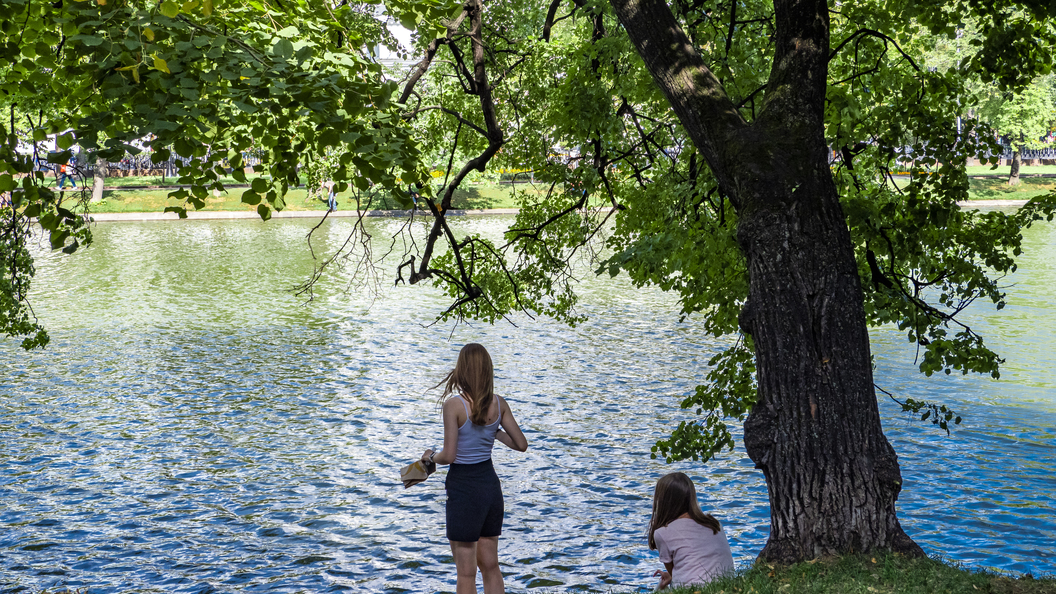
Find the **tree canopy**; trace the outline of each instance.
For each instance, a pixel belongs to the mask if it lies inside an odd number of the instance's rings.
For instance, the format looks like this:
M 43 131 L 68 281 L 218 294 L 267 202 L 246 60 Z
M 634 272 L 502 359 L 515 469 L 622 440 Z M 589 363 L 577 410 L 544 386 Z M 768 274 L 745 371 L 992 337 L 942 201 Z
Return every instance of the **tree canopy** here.
M 165 161 L 173 154 L 182 160 L 179 183 L 186 186 L 173 195 L 200 209 L 209 191 L 223 189 L 217 178 L 229 167 L 237 180 L 252 183 L 241 200 L 257 207 L 263 219 L 274 209 L 282 210 L 287 189 L 298 184 L 298 165 L 318 154 L 341 153 L 338 174 L 343 183 L 394 185 L 398 174 L 413 181 L 418 175 L 417 148 L 403 127 L 391 97 L 396 84 L 383 80 L 381 68 L 367 51 L 389 35 L 368 6 L 311 2 L 268 3 L 198 2 L 73 1 L 50 3 L 17 0 L 0 5 L 5 66 L 0 69 L 0 90 L 6 106 L 0 150 L 0 191 L 12 192 L 13 209 L 5 212 L 4 332 L 26 337 L 26 347 L 46 344 L 46 332 L 30 318 L 26 298 L 33 270 L 24 245 L 33 217 L 49 235 L 52 247 L 72 252 L 90 240 L 89 230 L 62 196 L 45 187 L 43 172 L 34 170 L 34 160 L 66 163 L 75 144 L 95 158 L 118 160 L 127 152 L 140 152 L 132 142 L 148 139 L 154 160 Z M 262 161 L 248 180 L 242 159 L 250 151 Z M 43 155 L 39 142 L 56 133 L 59 153 Z M 433 14 L 435 7 L 408 4 L 404 9 Z
M 702 315 L 707 328 L 717 335 L 739 334 L 738 316 L 748 294 L 745 263 L 736 239 L 737 214 L 704 159 L 691 142 L 605 3 L 551 4 L 550 10 L 491 1 L 482 40 L 490 52 L 486 68 L 504 75 L 495 88 L 497 125 L 504 133 L 502 151 L 490 158 L 493 167 L 530 169 L 550 190 L 541 201 L 524 196 L 523 209 L 504 246 L 490 245 L 472 254 L 481 263 L 474 279 L 448 285 L 459 305 L 450 313 L 494 319 L 519 306 L 576 321 L 568 256 L 600 233 L 611 253 L 598 267 L 611 274 L 627 272 L 637 284 L 653 284 L 680 294 L 684 315 Z M 833 40 L 825 109 L 826 142 L 834 150 L 833 169 L 854 241 L 870 325 L 894 324 L 919 346 L 922 373 L 980 372 L 998 376 L 1000 359 L 956 314 L 981 297 L 1003 308 L 1000 278 L 1013 269 L 1020 228 L 1051 209 L 1041 200 L 1015 215 L 961 210 L 956 203 L 967 198 L 966 158 L 997 150 L 985 120 L 967 117 L 971 107 L 982 108 L 976 80 L 984 78 L 997 88 L 1022 90 L 1024 72 L 1045 72 L 1052 33 L 1050 21 L 1029 19 L 1024 8 L 1009 7 L 1003 12 L 972 4 L 908 4 L 858 3 L 833 10 Z M 713 68 L 740 114 L 750 122 L 764 99 L 775 30 L 773 2 L 673 4 L 692 41 Z M 683 425 L 657 451 L 671 459 L 705 456 L 733 443 L 725 420 L 744 416 L 755 401 L 750 337 L 715 357 L 707 383 L 685 401 L 685 407 L 713 413 Z M 466 91 L 467 70 L 452 39 L 454 62 L 432 67 L 428 88 L 408 110 L 421 138 L 433 139 L 434 163 L 473 158 L 488 146 L 478 96 Z M 955 13 L 989 21 L 951 64 L 939 71 L 922 67 L 922 37 L 958 39 L 963 33 L 948 16 Z M 990 57 L 999 46 L 981 40 L 1010 33 L 992 22 L 1030 22 L 1036 51 L 1008 60 Z M 911 398 L 902 403 L 946 428 L 954 413 Z M 447 278 L 462 278 L 451 253 L 431 264 Z M 893 173 L 910 168 L 908 183 L 896 182 Z M 426 275 L 429 262 L 419 259 L 420 275 Z M 483 291 L 477 299 L 469 287 L 473 282 Z M 986 69 L 996 59 L 1006 70 Z M 957 116 L 967 116 L 958 134 Z M 443 108 L 423 107 L 431 99 Z
M 1013 214 L 964 210 L 956 204 L 967 197 L 966 159 L 996 149 L 986 123 L 965 116 L 976 98 L 967 82 L 972 75 L 1004 91 L 1019 91 L 1051 68 L 1055 13 L 1049 3 L 963 0 L 833 3 L 803 0 L 553 0 L 546 6 L 512 0 L 400 1 L 383 6 L 292 0 L 153 2 L 106 0 L 47 3 L 13 0 L 0 6 L 4 58 L 0 88 L 9 112 L 0 134 L 0 191 L 11 191 L 13 208 L 4 209 L 2 330 L 32 348 L 48 340 L 27 307 L 32 262 L 25 245 L 33 218 L 49 235 L 53 247 L 71 252 L 90 240 L 89 230 L 17 147 L 56 132 L 61 150 L 77 144 L 94 158 L 115 159 L 146 137 L 156 158 L 181 157 L 178 197 L 199 208 L 225 168 L 250 185 L 242 197 L 266 219 L 314 162 L 324 162 L 341 187 L 389 189 L 406 204 L 406 185 L 418 185 L 432 218 L 425 243 L 411 243 L 392 276 L 399 282 L 432 282 L 448 290 L 453 305 L 439 316 L 499 319 L 518 309 L 577 323 L 574 258 L 588 250 L 597 270 L 677 292 L 685 315 L 700 316 L 715 336 L 730 336 L 729 348 L 713 357 L 706 381 L 682 406 L 697 411 L 654 450 L 667 459 L 708 458 L 733 444 L 728 422 L 745 421 L 745 443 L 770 487 L 773 534 L 764 556 L 785 561 L 838 551 L 886 548 L 919 552 L 898 526 L 893 504 L 901 485 L 894 453 L 879 427 L 865 326 L 892 325 L 918 346 L 921 372 L 999 374 L 1001 359 L 958 315 L 978 299 L 1003 308 L 1002 276 L 1014 270 L 1023 227 L 1056 211 L 1056 198 L 1036 199 Z M 520 214 L 501 245 L 477 236 L 456 236 L 445 222 L 455 190 L 472 172 L 524 168 L 549 189 L 542 197 L 522 195 Z M 417 30 L 416 63 L 403 80 L 387 80 L 369 48 L 387 40 L 386 14 Z M 965 52 L 946 70 L 921 68 L 920 37 L 956 38 L 970 16 L 979 28 Z M 902 395 L 903 406 L 945 427 L 960 419 L 943 406 Z M 820 480 L 835 485 L 827 495 L 800 492 Z M 249 178 L 242 161 L 250 151 L 263 161 Z M 813 507 L 798 518 L 785 513 L 808 499 Z M 818 462 L 824 458 L 853 461 L 841 469 Z

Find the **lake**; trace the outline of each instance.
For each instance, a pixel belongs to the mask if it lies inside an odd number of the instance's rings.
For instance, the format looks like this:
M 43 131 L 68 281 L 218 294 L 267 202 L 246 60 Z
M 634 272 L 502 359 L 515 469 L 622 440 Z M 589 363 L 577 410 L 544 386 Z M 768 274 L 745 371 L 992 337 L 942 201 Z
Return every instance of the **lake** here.
M 625 278 L 584 276 L 580 291 L 587 322 L 574 328 L 521 315 L 510 323 L 431 324 L 448 303 L 436 288 L 392 284 L 391 264 L 374 284 L 349 286 L 348 272 L 326 278 L 310 304 L 291 292 L 313 269 L 305 237 L 315 220 L 98 223 L 93 246 L 68 257 L 38 247 L 33 307 L 53 338 L 47 350 L 26 353 L 10 338 L 0 349 L 0 592 L 63 586 L 126 592 L 451 592 L 455 570 L 444 533 L 443 473 L 404 491 L 397 469 L 441 442 L 436 389 L 464 342 L 485 343 L 496 364 L 496 390 L 508 398 L 531 444 L 527 454 L 496 448 L 495 462 L 504 486 L 507 514 L 499 551 L 508 590 L 633 592 L 653 587 L 658 562 L 645 537 L 655 479 L 669 471 L 685 471 L 696 481 L 702 506 L 725 524 L 738 565 L 750 564 L 769 534 L 766 486 L 741 447 L 707 464 L 650 460 L 648 449 L 687 416 L 677 405 L 706 375 L 708 358 L 722 346 L 693 317 L 679 324 L 676 299 L 659 291 L 634 289 Z M 1001 311 L 974 309 L 969 320 L 1007 360 L 999 381 L 973 376 L 925 377 L 915 369 L 913 349 L 896 330 L 873 330 L 877 384 L 897 395 L 944 402 L 965 418 L 950 436 L 910 416 L 885 396 L 879 401 L 886 432 L 899 454 L 905 484 L 898 505 L 903 528 L 928 552 L 972 567 L 1038 575 L 1056 572 L 1056 224 L 1050 222 L 1028 230 L 1019 272 L 1009 279 L 1010 305 Z M 337 247 L 353 224 L 346 219 L 324 223 L 312 241 L 318 252 Z M 452 221 L 458 230 L 496 235 L 509 218 L 469 217 Z M 379 237 L 399 227 L 395 220 L 375 219 L 366 224 Z

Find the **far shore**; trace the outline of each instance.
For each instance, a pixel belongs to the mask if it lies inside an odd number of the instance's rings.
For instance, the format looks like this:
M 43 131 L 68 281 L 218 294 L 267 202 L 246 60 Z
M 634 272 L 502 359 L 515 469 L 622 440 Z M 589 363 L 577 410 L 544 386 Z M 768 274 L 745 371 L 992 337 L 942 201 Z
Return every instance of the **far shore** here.
M 413 211 L 408 210 L 369 210 L 365 211 L 347 210 L 338 210 L 330 212 L 311 210 L 272 211 L 271 219 L 294 219 L 307 218 L 311 219 L 334 218 L 375 217 L 409 217 Z M 129 222 L 174 221 L 179 220 L 178 214 L 170 212 L 122 212 L 118 213 L 89 213 L 92 222 Z M 186 220 L 223 220 L 260 219 L 259 213 L 251 210 L 238 211 L 188 210 Z M 1025 205 L 1028 200 L 975 200 L 957 203 L 963 208 L 1016 207 Z M 447 216 L 514 215 L 520 211 L 514 208 L 499 208 L 495 209 L 474 209 L 448 210 Z M 417 216 L 427 217 L 428 211 L 417 211 Z
M 271 219 L 295 219 L 307 218 L 311 219 L 334 218 L 377 217 L 409 217 L 413 213 L 409 210 L 368 210 L 364 211 L 348 210 L 337 210 L 329 212 L 314 210 L 289 210 L 279 211 L 271 210 Z M 178 214 L 171 212 L 122 212 L 118 213 L 88 213 L 92 222 L 127 222 L 172 221 L 179 220 Z M 236 211 L 188 210 L 186 220 L 215 220 L 260 219 L 260 215 L 255 210 Z M 448 210 L 447 216 L 494 215 L 504 215 L 517 214 L 519 209 Z M 417 211 L 414 215 L 425 218 L 429 215 L 428 211 Z

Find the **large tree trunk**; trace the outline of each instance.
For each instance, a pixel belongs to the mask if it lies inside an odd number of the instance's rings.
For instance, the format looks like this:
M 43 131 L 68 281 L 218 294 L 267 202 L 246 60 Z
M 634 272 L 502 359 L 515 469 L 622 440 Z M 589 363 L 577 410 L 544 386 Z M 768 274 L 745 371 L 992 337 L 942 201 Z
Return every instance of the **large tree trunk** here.
M 91 200 L 94 203 L 102 200 L 106 173 L 108 165 L 104 159 L 97 159 L 93 174 L 93 178 Z
M 789 563 L 831 554 L 885 550 L 924 554 L 900 527 L 894 505 L 902 485 L 896 454 L 883 433 L 875 395 L 863 299 L 851 240 L 828 164 L 823 121 L 828 59 L 828 8 L 824 0 L 775 0 L 776 52 L 763 110 L 752 124 L 745 123 L 679 27 L 664 0 L 611 0 L 629 37 L 738 212 L 738 236 L 749 270 L 749 298 L 741 315 L 741 327 L 754 338 L 757 363 L 758 399 L 745 424 L 744 437 L 748 454 L 766 477 L 771 507 L 771 535 L 759 557 Z
M 758 400 L 743 427 L 747 453 L 766 477 L 771 507 L 771 535 L 760 557 L 786 563 L 833 554 L 887 549 L 916 554 L 923 553 L 900 527 L 894 506 L 902 484 L 896 455 L 883 433 L 873 384 L 869 345 L 858 275 L 845 219 L 824 158 L 824 144 L 815 142 L 812 150 L 786 159 L 814 165 L 814 173 L 799 178 L 801 184 L 790 192 L 761 190 L 749 199 L 766 205 L 741 217 L 737 234 L 749 266 L 749 299 L 741 316 L 742 328 L 752 336 L 756 345 Z
M 1010 175 L 1008 179 L 1008 185 L 1013 186 L 1018 185 L 1019 181 L 1021 165 L 1022 165 L 1022 158 L 1021 151 L 1017 148 L 1013 152 L 1011 163 Z

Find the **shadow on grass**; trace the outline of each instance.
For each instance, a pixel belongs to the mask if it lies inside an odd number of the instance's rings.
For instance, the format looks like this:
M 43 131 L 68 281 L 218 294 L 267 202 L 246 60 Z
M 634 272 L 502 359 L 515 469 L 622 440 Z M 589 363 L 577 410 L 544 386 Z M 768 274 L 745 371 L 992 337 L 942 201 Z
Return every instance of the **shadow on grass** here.
M 479 188 L 473 187 L 456 189 L 452 202 L 452 207 L 456 209 L 479 210 L 494 208 L 499 207 L 499 200 L 494 191 L 492 192 L 484 192 Z
M 969 179 L 969 189 L 972 199 L 982 200 L 995 199 L 1028 199 L 1038 195 L 1050 192 L 1056 189 L 1056 179 L 1036 177 L 1022 177 L 1019 184 L 1015 186 L 1007 185 L 1007 178 Z

